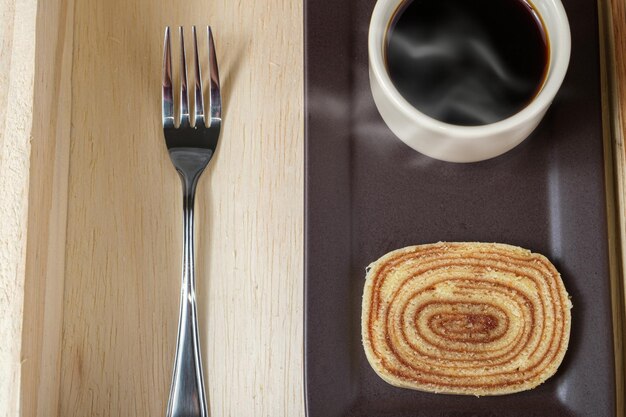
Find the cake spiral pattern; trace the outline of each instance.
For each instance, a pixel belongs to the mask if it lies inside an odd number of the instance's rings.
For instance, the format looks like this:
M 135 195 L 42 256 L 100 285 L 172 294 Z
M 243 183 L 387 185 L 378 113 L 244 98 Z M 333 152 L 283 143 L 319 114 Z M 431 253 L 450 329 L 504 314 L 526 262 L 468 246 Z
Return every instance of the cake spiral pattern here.
M 396 386 L 438 393 L 478 395 L 499 395 L 523 391 L 536 387 L 554 374 L 562 361 L 568 345 L 571 322 L 571 302 L 558 272 L 551 262 L 543 256 L 515 246 L 491 243 L 437 243 L 403 248 L 389 253 L 370 265 L 364 290 L 362 316 L 362 337 L 367 358 L 374 370 L 386 381 Z

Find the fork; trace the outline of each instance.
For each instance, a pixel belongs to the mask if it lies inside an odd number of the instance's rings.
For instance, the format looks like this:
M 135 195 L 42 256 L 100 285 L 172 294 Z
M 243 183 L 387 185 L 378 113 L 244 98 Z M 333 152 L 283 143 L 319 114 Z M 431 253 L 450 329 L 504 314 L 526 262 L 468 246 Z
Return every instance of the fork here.
M 194 203 L 196 188 L 200 176 L 210 161 L 216 149 L 221 127 L 221 98 L 218 69 L 214 44 L 211 28 L 207 27 L 209 66 L 209 102 L 208 126 L 205 122 L 201 69 L 198 52 L 198 44 L 195 25 L 192 30 L 194 53 L 194 80 L 195 108 L 193 122 L 190 117 L 187 83 L 187 72 L 183 28 L 179 27 L 181 61 L 180 76 L 180 106 L 178 126 L 175 125 L 171 55 L 170 28 L 165 28 L 163 68 L 162 101 L 162 118 L 165 141 L 171 160 L 181 179 L 183 190 L 183 251 L 182 282 L 177 340 L 173 373 L 166 417 L 208 417 L 199 342 L 195 286 L 194 257 Z

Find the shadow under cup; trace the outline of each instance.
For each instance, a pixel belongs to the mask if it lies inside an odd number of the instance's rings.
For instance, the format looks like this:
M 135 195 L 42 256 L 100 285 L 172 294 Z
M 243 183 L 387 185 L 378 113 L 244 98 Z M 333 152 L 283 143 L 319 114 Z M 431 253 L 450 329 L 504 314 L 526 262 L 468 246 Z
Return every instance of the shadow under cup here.
M 386 124 L 398 137 L 415 150 L 437 159 L 453 162 L 473 162 L 495 157 L 511 149 L 525 139 L 539 123 L 555 96 L 564 78 L 569 61 L 570 49 L 569 24 L 560 0 L 536 0 L 532 5 L 524 0 L 507 0 L 495 3 L 485 0 L 468 3 L 461 0 L 446 0 L 438 2 L 379 0 L 372 15 L 368 39 L 370 83 L 375 103 Z

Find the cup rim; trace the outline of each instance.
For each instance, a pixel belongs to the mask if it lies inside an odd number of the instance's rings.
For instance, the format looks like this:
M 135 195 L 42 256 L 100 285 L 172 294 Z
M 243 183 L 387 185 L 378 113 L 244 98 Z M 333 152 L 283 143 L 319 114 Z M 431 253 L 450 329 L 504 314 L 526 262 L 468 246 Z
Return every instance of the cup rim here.
M 540 91 L 528 105 L 518 112 L 502 120 L 490 124 L 475 126 L 463 126 L 446 123 L 426 115 L 414 107 L 401 95 L 392 82 L 384 64 L 383 55 L 385 36 L 389 23 L 398 8 L 405 0 L 377 0 L 371 19 L 368 36 L 368 50 L 371 73 L 397 108 L 406 116 L 420 125 L 434 131 L 460 138 L 471 138 L 498 134 L 517 128 L 535 118 L 549 106 L 556 95 L 565 77 L 569 63 L 571 48 L 571 37 L 569 23 L 563 6 L 560 0 L 523 0 L 530 3 L 536 11 L 535 3 L 542 1 L 554 10 L 556 18 L 556 24 L 549 24 L 542 15 L 542 19 L 550 44 L 550 51 L 546 78 Z M 386 9 L 390 4 L 393 8 L 392 14 L 386 16 Z M 553 44 L 555 39 L 559 40 L 558 45 Z

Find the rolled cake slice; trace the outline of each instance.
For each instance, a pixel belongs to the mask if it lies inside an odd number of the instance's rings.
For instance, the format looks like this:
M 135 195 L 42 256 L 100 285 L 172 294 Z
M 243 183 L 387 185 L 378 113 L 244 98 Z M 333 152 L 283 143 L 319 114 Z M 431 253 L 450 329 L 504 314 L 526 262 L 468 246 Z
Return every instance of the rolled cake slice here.
M 379 376 L 394 386 L 438 393 L 478 395 L 501 395 L 532 389 L 553 375 L 561 363 L 568 346 L 571 322 L 571 303 L 559 273 L 549 260 L 543 256 L 515 246 L 492 243 L 438 243 L 408 247 L 391 252 L 369 265 L 362 305 L 362 338 L 368 361 Z

